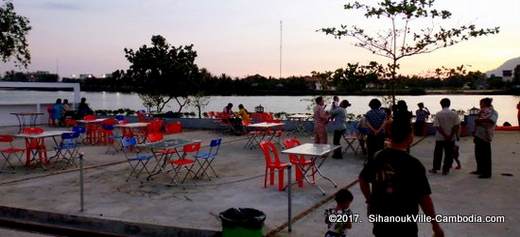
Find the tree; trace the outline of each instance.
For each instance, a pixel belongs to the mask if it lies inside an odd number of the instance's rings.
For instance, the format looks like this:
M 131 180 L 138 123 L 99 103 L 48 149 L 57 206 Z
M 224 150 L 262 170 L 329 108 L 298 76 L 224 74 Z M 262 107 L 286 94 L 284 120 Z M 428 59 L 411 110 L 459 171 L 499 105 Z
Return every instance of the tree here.
M 7 63 L 10 59 L 14 58 L 15 65 L 20 66 L 27 67 L 31 59 L 26 36 L 31 29 L 29 25 L 29 21 L 26 17 L 15 14 L 13 2 L 6 0 L 3 5 L 0 5 L 0 57 L 3 63 Z
M 499 27 L 483 29 L 479 29 L 474 24 L 466 25 L 450 28 L 444 28 L 441 23 L 435 22 L 438 20 L 446 20 L 450 18 L 452 14 L 446 10 L 439 10 L 434 8 L 433 4 L 436 0 L 402 0 L 398 1 L 386 0 L 382 0 L 373 6 L 356 1 L 347 3 L 344 7 L 347 10 L 362 10 L 366 19 L 381 18 L 390 19 L 390 26 L 384 31 L 371 33 L 361 27 L 355 26 L 342 25 L 338 28 L 333 27 L 327 28 L 323 28 L 319 31 L 335 36 L 337 38 L 347 37 L 354 39 L 356 43 L 354 45 L 368 50 L 374 54 L 390 59 L 390 62 L 386 66 L 390 74 L 393 104 L 395 104 L 395 81 L 397 77 L 397 73 L 400 68 L 399 61 L 404 58 L 416 55 L 429 53 L 438 49 L 448 47 L 469 39 L 490 34 L 494 34 L 499 32 Z M 417 20 L 428 20 L 432 24 L 423 28 L 415 29 L 411 24 Z
M 515 69 L 514 67 L 514 72 L 513 77 L 514 75 L 513 79 L 513 82 L 517 84 L 520 84 L 520 64 L 518 65 L 516 65 Z
M 178 111 L 179 113 L 189 102 L 188 96 L 197 89 L 197 81 L 199 70 L 197 66 L 194 62 L 197 54 L 193 49 L 193 45 L 175 47 L 167 43 L 166 39 L 159 35 L 151 37 L 152 46 L 143 45 L 138 50 L 134 50 L 125 48 L 125 56 L 130 63 L 130 67 L 125 74 L 125 78 L 136 87 L 138 93 L 156 108 L 157 112 L 161 112 L 164 108 L 171 100 L 175 100 L 179 106 Z
M 202 109 L 204 109 L 209 103 L 209 97 L 208 97 L 201 93 L 197 93 L 191 97 L 189 104 L 195 108 L 197 109 L 199 119 L 200 118 L 202 118 Z

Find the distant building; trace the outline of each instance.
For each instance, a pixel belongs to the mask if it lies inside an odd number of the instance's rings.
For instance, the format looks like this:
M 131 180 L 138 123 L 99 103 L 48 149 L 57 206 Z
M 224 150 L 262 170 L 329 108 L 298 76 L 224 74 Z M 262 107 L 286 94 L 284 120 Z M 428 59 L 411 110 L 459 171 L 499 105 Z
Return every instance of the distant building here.
M 502 80 L 507 82 L 511 82 L 513 79 L 513 71 L 511 70 L 503 70 L 502 73 Z
M 81 80 L 95 78 L 93 74 L 79 74 L 79 79 Z

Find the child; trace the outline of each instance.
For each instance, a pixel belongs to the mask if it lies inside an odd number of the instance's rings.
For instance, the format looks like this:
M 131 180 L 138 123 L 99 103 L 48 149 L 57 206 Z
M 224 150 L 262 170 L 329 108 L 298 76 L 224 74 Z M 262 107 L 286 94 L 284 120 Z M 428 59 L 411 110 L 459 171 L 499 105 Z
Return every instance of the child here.
M 453 160 L 456 162 L 457 166 L 456 165 L 455 169 L 461 169 L 461 164 L 459 158 L 459 139 L 458 137 L 454 144 L 453 149 Z
M 349 208 L 354 196 L 352 194 L 348 189 L 341 189 L 335 194 L 336 207 L 325 210 L 325 218 L 326 216 L 325 222 L 327 226 L 328 231 L 326 232 L 325 237 L 346 237 L 347 229 L 351 229 L 352 225 L 352 221 L 349 217 L 347 221 L 334 218 L 329 218 L 329 216 L 334 215 L 341 215 L 352 216 L 352 212 Z M 332 223 L 330 219 L 335 219 L 339 221 Z

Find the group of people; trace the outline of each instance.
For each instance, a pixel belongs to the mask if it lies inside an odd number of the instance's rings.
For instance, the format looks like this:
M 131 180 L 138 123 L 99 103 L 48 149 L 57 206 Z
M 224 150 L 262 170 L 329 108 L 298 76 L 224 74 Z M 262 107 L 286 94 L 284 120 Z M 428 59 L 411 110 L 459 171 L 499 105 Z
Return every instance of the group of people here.
M 417 215 L 420 207 L 425 215 L 434 219 L 430 222 L 435 237 L 444 237 L 444 232 L 434 218 L 436 214 L 431 196 L 431 190 L 426 173 L 426 169 L 419 160 L 410 154 L 409 149 L 413 141 L 414 130 L 416 135 L 424 135 L 426 121 L 430 115 L 429 110 L 421 103 L 417 104 L 419 108 L 416 112 L 416 124 L 412 127 L 412 113 L 408 111 L 405 101 L 399 101 L 393 109 L 382 109 L 380 100 L 374 99 L 369 102 L 370 109 L 364 116 L 364 125 L 367 129 L 367 148 L 369 158 L 359 175 L 359 185 L 367 206 L 368 217 L 373 219 L 373 234 L 378 237 L 385 236 L 418 236 L 418 228 L 416 222 L 384 222 L 376 218 L 395 217 L 403 217 L 409 215 Z M 444 152 L 444 163 L 442 167 L 442 174 L 447 175 L 451 168 L 454 156 L 455 142 L 459 139 L 460 121 L 458 114 L 450 109 L 451 102 L 447 97 L 439 101 L 442 109 L 434 115 L 433 125 L 436 129 L 433 168 L 429 171 L 434 174 L 441 170 L 442 157 Z M 491 178 L 491 145 L 498 116 L 492 105 L 492 98 L 482 98 L 480 102 L 480 111 L 475 121 L 475 127 L 473 132 L 477 169 L 470 174 L 477 174 L 479 178 Z M 326 210 L 325 214 L 328 230 L 325 236 L 330 237 L 346 236 L 347 230 L 351 228 L 353 220 L 347 222 L 337 223 L 331 222 L 329 216 L 333 214 L 341 213 L 355 218 L 349 207 L 353 199 L 352 194 L 345 188 L 336 193 L 336 207 Z M 317 98 L 315 107 L 316 141 L 326 142 L 326 133 L 323 129 L 326 124 L 327 118 L 322 98 Z M 329 117 L 335 112 L 330 112 Z
M 93 111 L 86 102 L 86 98 L 82 97 L 81 101 L 76 110 L 75 111 L 74 106 L 69 103 L 68 99 L 63 100 L 59 98 L 56 101 L 52 106 L 49 106 L 48 110 L 50 119 L 54 125 L 59 126 L 64 126 L 66 117 L 78 119 L 82 119 L 85 115 L 94 113 Z
M 226 118 L 232 126 L 231 127 L 233 131 L 232 132 L 237 135 L 241 135 L 245 133 L 245 129 L 244 124 L 249 124 L 250 120 L 250 115 L 249 111 L 245 108 L 243 104 L 239 104 L 238 107 L 239 111 L 237 113 L 233 112 L 232 107 L 233 109 L 233 105 L 232 103 L 228 103 L 223 109 L 223 113 Z

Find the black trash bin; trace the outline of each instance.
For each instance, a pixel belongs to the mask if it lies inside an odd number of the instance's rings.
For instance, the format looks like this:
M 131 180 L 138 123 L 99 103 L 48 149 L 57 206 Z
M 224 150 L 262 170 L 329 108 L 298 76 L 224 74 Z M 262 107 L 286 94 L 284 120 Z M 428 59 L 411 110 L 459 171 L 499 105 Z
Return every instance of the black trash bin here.
M 222 234 L 223 237 L 259 237 L 263 236 L 262 234 L 262 230 L 266 216 L 263 212 L 255 209 L 249 208 L 230 208 L 223 212 L 221 212 L 219 216 L 221 220 L 223 229 Z

